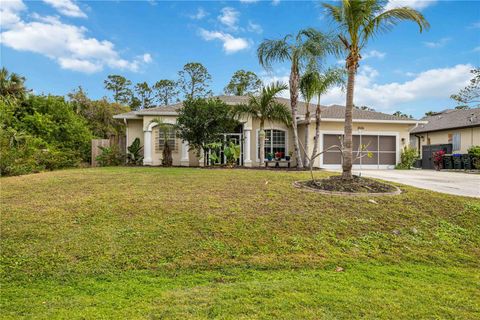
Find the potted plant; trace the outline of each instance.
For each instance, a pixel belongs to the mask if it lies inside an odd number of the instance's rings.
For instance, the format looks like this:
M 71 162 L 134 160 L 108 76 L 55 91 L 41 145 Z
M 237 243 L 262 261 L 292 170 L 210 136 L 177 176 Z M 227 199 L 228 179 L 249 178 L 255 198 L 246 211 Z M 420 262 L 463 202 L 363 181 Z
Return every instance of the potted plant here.
M 275 158 L 276 160 L 280 160 L 283 156 L 283 152 L 278 151 L 276 152 L 275 153 Z
M 272 161 L 274 155 L 272 154 L 274 153 L 267 153 L 267 159 L 268 161 Z
M 293 154 L 293 153 L 291 150 L 285 158 L 287 161 L 290 161 Z

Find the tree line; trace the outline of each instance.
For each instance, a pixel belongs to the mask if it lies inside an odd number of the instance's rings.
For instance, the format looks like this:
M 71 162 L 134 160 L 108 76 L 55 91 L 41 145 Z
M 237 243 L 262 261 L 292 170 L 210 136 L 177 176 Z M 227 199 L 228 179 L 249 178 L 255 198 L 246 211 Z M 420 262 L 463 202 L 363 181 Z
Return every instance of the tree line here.
M 127 105 L 133 110 L 137 110 L 146 109 L 158 106 L 165 106 L 180 101 L 181 96 L 184 100 L 211 97 L 213 93 L 210 88 L 212 78 L 206 67 L 202 64 L 198 62 L 190 62 L 185 64 L 182 70 L 178 72 L 178 79 L 162 79 L 152 84 L 145 82 L 140 82 L 133 85 L 131 81 L 121 75 L 109 75 L 104 82 L 104 86 L 106 90 L 111 91 L 114 102 Z M 228 95 L 243 95 L 255 92 L 261 87 L 261 81 L 257 75 L 251 71 L 241 70 L 237 70 L 233 75 L 230 81 L 224 89 L 224 93 Z

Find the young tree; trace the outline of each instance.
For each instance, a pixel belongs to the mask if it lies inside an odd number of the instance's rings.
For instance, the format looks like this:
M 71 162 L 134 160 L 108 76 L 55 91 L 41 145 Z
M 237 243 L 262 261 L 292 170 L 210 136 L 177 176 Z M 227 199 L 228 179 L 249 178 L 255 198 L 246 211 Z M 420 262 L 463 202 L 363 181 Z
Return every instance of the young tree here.
M 129 104 L 131 99 L 132 93 L 130 86 L 132 85 L 131 81 L 120 75 L 108 75 L 107 79 L 104 81 L 105 89 L 113 92 L 113 98 L 115 103 Z
M 179 72 L 179 79 L 178 83 L 179 89 L 184 93 L 185 99 L 189 99 L 204 98 L 211 95 L 212 93 L 209 89 L 209 85 L 211 81 L 211 76 L 206 68 L 200 63 L 195 62 L 191 62 L 184 65 L 183 70 Z
M 276 95 L 289 88 L 288 86 L 277 82 L 262 88 L 259 96 L 251 95 L 248 104 L 237 105 L 233 108 L 236 115 L 244 115 L 260 121 L 259 139 L 260 141 L 260 166 L 264 163 L 265 155 L 265 133 L 264 126 L 266 121 L 277 121 L 282 122 L 289 126 L 292 120 L 290 112 L 286 106 L 275 99 Z
M 224 102 L 218 99 L 208 99 L 199 98 L 195 99 L 189 99 L 184 102 L 182 108 L 178 111 L 177 124 L 178 134 L 181 139 L 188 142 L 191 149 L 196 150 L 198 156 L 202 150 L 205 150 L 207 145 L 218 140 L 219 134 L 232 131 L 238 123 L 233 117 L 231 107 Z
M 246 71 L 242 69 L 235 72 L 232 77 L 229 83 L 225 88 L 224 91 L 226 95 L 231 95 L 242 96 L 247 94 L 251 94 L 257 92 L 260 88 L 262 84 L 261 81 L 255 73 L 250 71 Z
M 168 105 L 179 99 L 177 98 L 179 93 L 176 81 L 164 79 L 156 82 L 153 88 L 156 100 L 158 101 L 159 105 Z
M 297 110 L 298 90 L 300 77 L 300 73 L 302 66 L 323 56 L 330 52 L 335 52 L 336 47 L 334 42 L 319 31 L 311 29 L 300 30 L 296 36 L 290 34 L 279 40 L 264 40 L 257 49 L 257 54 L 260 64 L 268 70 L 273 62 L 279 62 L 290 61 L 290 67 L 289 85 L 290 93 L 290 99 L 292 119 L 293 139 L 298 168 L 303 168 L 303 164 L 299 146 L 297 122 Z
M 321 113 L 321 96 L 327 93 L 332 87 L 339 86 L 343 89 L 345 85 L 345 72 L 343 69 L 335 68 L 329 68 L 325 73 L 321 73 L 316 69 L 311 69 L 302 79 L 303 82 L 311 82 L 311 84 L 306 85 L 310 91 L 313 91 L 313 93 L 317 99 L 317 103 L 315 113 L 315 127 L 314 144 L 311 159 L 317 155 L 319 144 L 320 131 Z M 313 163 L 310 163 L 310 166 L 313 166 Z M 313 94 L 310 92 L 309 95 Z M 304 149 L 308 150 L 307 148 Z
M 450 98 L 454 100 L 459 104 L 455 109 L 467 109 L 470 107 L 476 107 L 480 106 L 480 68 L 476 68 L 469 71 L 473 74 L 473 78 L 470 80 L 470 84 L 463 89 L 458 92 L 460 93 L 451 95 Z
M 424 28 L 428 28 L 429 24 L 420 12 L 408 7 L 402 7 L 386 10 L 386 6 L 387 2 L 382 0 L 342 0 L 340 4 L 323 4 L 331 18 L 337 25 L 337 27 L 340 32 L 339 37 L 347 50 L 346 65 L 348 76 L 345 117 L 344 140 L 344 157 L 342 167 L 343 171 L 342 178 L 346 180 L 352 180 L 352 162 L 353 158 L 352 141 L 352 114 L 354 94 L 355 77 L 361 58 L 361 51 L 372 38 L 378 34 L 389 30 L 400 22 L 407 20 L 413 21 L 417 23 L 421 33 Z
M 145 109 L 153 107 L 153 92 L 147 82 L 140 82 L 142 83 L 137 83 L 135 86 L 135 91 L 137 94 L 137 98 L 139 102 L 139 108 L 141 109 Z

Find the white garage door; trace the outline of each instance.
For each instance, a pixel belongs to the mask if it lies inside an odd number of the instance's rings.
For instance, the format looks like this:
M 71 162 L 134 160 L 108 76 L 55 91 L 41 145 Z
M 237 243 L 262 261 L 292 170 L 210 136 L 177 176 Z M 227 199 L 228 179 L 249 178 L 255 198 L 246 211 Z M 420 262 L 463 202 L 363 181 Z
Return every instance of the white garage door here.
M 386 135 L 353 135 L 353 144 L 354 156 L 360 148 L 360 145 L 364 145 L 367 151 L 364 151 L 360 154 L 364 155 L 368 152 L 372 153 L 372 157 L 364 156 L 360 159 L 355 160 L 354 164 L 371 165 L 396 165 L 396 136 Z M 341 153 L 336 149 L 326 151 L 323 155 L 323 165 L 341 165 Z M 342 135 L 330 134 L 323 134 L 323 151 L 334 145 L 339 145 Z

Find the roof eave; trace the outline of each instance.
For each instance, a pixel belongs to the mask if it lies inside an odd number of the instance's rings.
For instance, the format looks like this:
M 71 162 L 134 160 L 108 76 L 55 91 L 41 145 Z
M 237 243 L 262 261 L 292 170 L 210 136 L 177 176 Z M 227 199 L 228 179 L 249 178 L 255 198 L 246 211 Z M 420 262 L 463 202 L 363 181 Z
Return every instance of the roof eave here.
M 399 124 L 426 124 L 427 122 L 428 121 L 414 120 L 390 120 L 370 119 L 352 119 L 352 122 L 359 123 L 378 123 Z M 340 118 L 321 118 L 322 123 L 323 122 L 345 122 L 345 120 Z M 312 119 L 311 122 L 315 122 L 315 119 Z

